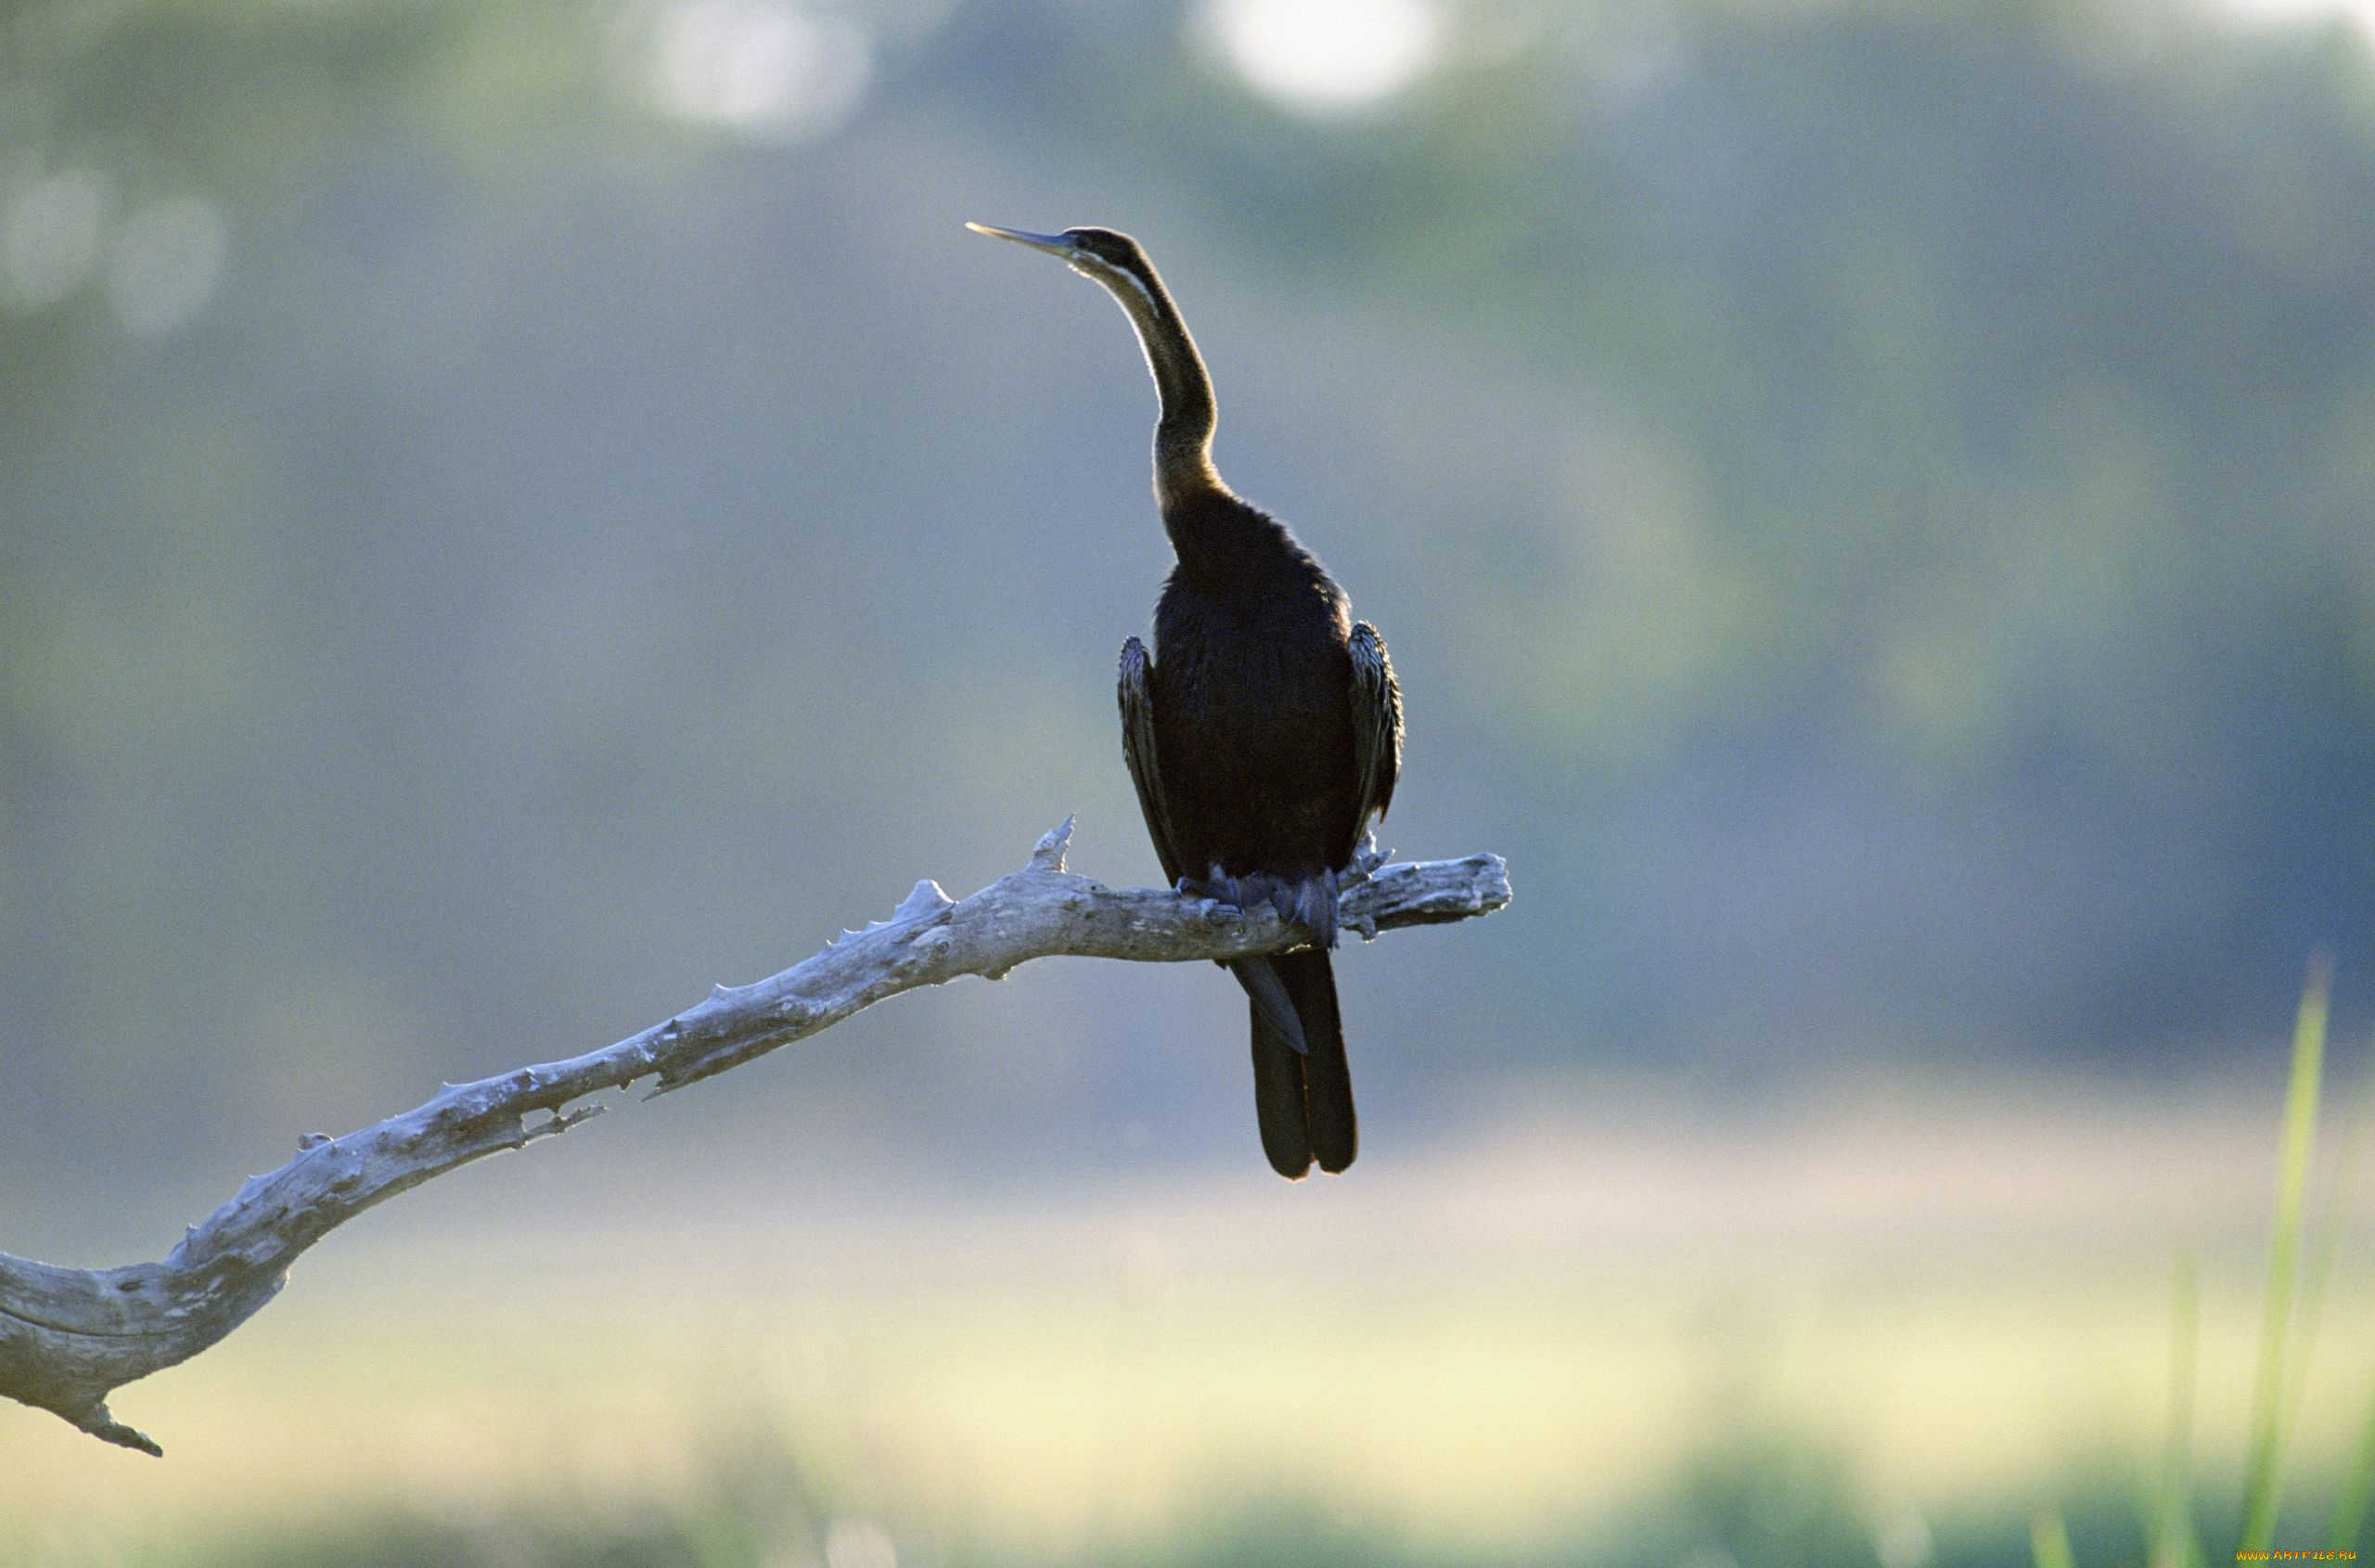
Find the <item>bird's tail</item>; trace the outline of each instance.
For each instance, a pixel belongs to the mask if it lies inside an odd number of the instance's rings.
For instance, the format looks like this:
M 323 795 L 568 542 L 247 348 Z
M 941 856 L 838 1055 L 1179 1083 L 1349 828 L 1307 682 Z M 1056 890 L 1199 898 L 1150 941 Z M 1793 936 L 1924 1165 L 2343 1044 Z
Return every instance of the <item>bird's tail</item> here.
M 1322 1170 L 1338 1174 L 1351 1165 L 1357 1150 L 1357 1125 L 1329 955 L 1325 950 L 1306 949 L 1289 954 L 1230 961 L 1229 967 L 1248 991 L 1257 1111 L 1264 1150 L 1276 1171 L 1291 1180 L 1303 1176 L 1316 1159 Z M 1303 1050 L 1298 1051 L 1279 1001 L 1290 1008 Z

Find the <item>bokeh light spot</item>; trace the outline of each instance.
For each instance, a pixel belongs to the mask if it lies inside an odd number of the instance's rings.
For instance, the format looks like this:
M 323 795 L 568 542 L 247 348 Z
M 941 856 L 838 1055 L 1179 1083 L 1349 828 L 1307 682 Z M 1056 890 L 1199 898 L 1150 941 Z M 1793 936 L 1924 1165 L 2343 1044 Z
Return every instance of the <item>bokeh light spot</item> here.
M 1926 1523 L 1919 1513 L 1907 1509 L 1892 1515 L 1874 1527 L 1874 1552 L 1881 1568 L 1927 1568 L 1932 1558 L 1933 1542 Z
M 148 334 L 171 329 L 189 318 L 207 302 L 221 280 L 227 251 L 227 225 L 217 205 L 202 198 L 186 195 L 158 200 L 127 215 L 111 243 L 107 279 L 109 298 L 125 328 Z
M 38 310 L 60 302 L 81 285 L 96 262 L 112 196 L 108 178 L 93 171 L 68 171 L 45 177 L 17 195 L 0 213 L 0 285 L 9 304 L 23 311 Z
M 1338 112 L 1364 108 L 1413 85 L 1439 62 L 1444 42 L 1443 18 L 1431 0 L 1212 0 L 1203 19 L 1225 58 L 1252 86 L 1288 108 L 1309 113 Z
M 843 1520 L 835 1523 L 828 1531 L 825 1548 L 828 1568 L 897 1568 L 897 1553 L 891 1536 L 879 1525 L 867 1520 Z
M 836 130 L 854 112 L 871 82 L 872 41 L 862 25 L 846 19 L 815 15 L 781 0 L 686 0 L 653 14 L 649 34 L 651 95 L 661 111 L 675 119 L 729 127 L 767 140 L 812 140 Z
M 2205 0 L 2211 11 L 2225 19 L 2250 28 L 2278 28 L 2323 25 L 2338 21 L 2348 23 L 2371 39 L 2375 39 L 2375 0 Z

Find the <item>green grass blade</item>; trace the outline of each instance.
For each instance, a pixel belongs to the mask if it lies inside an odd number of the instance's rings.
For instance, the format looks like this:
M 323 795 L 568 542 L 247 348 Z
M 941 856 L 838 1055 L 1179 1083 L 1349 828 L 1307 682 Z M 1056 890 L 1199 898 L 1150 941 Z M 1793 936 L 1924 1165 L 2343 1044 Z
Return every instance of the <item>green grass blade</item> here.
M 2329 1541 L 2329 1549 L 2337 1552 L 2356 1550 L 2361 1536 L 2370 1492 L 2375 1489 L 2375 1396 L 2371 1396 L 2353 1464 L 2337 1497 L 2334 1517 Z
M 2075 1568 L 2072 1549 L 2063 1521 L 2058 1510 L 2045 1510 L 2032 1516 L 2032 1546 L 2035 1568 Z
M 2151 1568 L 2193 1568 L 2202 1559 L 2194 1534 L 2190 1504 L 2193 1411 L 2198 1349 L 2198 1291 L 2195 1263 L 2190 1251 L 2180 1250 L 2174 1271 L 2168 1407 L 2168 1433 L 2150 1529 Z
M 2279 1444 L 2288 1443 L 2305 1396 L 2324 1304 L 2342 1245 L 2349 1228 L 2352 1201 L 2371 1125 L 2375 1125 L 2375 1059 L 2371 1059 L 2348 1120 L 2342 1156 L 2312 1231 L 2317 1236 L 2301 1294 L 2299 1340 L 2279 1419 Z
M 2317 1112 L 2330 980 L 2330 960 L 2321 953 L 2313 961 L 2296 1021 L 2285 1115 L 2279 1193 L 2263 1317 L 2260 1356 L 2255 1376 L 2243 1499 L 2243 1527 L 2239 1551 L 2263 1551 L 2270 1545 L 2281 1496 L 2280 1411 L 2286 1368 L 2286 1338 L 2293 1305 L 2295 1278 Z

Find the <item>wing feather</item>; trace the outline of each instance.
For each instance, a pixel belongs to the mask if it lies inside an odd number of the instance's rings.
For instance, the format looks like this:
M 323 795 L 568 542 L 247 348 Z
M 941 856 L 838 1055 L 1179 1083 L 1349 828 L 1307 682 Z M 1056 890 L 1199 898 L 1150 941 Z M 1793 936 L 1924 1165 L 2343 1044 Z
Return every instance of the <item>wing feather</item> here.
M 1181 874 L 1157 755 L 1154 711 L 1150 688 L 1151 659 L 1140 639 L 1135 636 L 1127 638 L 1121 651 L 1117 694 L 1122 721 L 1124 756 L 1150 837 L 1166 879 L 1175 885 Z
M 1388 810 L 1399 773 L 1404 729 L 1400 692 L 1384 641 L 1372 625 L 1365 622 L 1354 624 L 1348 643 L 1352 662 L 1352 697 L 1355 776 L 1360 793 L 1355 839 Z

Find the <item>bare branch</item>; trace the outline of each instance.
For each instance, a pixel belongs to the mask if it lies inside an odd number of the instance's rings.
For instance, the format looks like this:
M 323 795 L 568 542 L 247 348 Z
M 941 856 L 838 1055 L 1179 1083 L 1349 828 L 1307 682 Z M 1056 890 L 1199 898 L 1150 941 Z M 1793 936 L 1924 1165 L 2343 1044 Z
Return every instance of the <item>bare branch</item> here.
M 1063 870 L 1071 819 L 1041 839 L 1024 868 L 956 902 L 930 880 L 919 881 L 889 919 L 843 935 L 802 963 L 745 987 L 719 987 L 697 1006 L 604 1049 L 444 1089 L 423 1106 L 340 1138 L 307 1134 L 290 1163 L 250 1180 L 158 1263 L 92 1271 L 58 1267 L 0 1253 L 0 1394 L 45 1409 L 109 1442 L 160 1455 L 153 1440 L 111 1418 L 105 1400 L 115 1388 L 199 1354 L 225 1336 L 278 1293 L 293 1258 L 337 1226 L 383 1200 L 475 1160 L 567 1130 L 603 1110 L 570 1102 L 650 1077 L 661 1095 L 757 1058 L 898 993 L 974 973 L 995 979 L 1028 959 L 1062 955 L 1161 962 L 1222 958 L 1295 946 L 1302 933 L 1265 908 L 1244 913 L 1169 891 L 1110 888 Z M 1491 914 L 1510 900 L 1505 865 L 1498 856 L 1386 865 L 1367 854 L 1340 897 L 1340 924 L 1372 938 L 1380 930 Z

